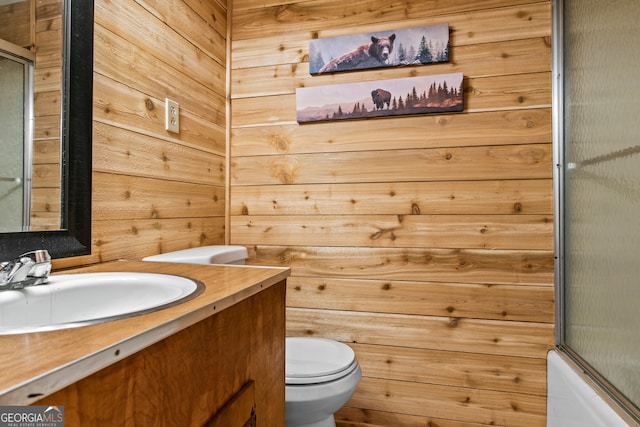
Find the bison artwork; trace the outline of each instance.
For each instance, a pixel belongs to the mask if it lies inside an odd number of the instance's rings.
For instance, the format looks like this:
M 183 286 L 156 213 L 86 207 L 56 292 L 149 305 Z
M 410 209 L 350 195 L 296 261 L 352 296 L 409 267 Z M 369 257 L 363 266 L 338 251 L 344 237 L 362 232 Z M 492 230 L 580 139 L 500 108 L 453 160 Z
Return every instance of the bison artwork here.
M 371 92 L 371 96 L 374 104 L 377 110 L 383 109 L 386 103 L 387 109 L 390 107 L 391 99 L 391 93 L 385 90 L 381 89 L 377 89 Z
M 394 48 L 395 33 L 387 37 L 378 37 L 372 36 L 370 43 L 362 45 L 351 51 L 331 60 L 319 70 L 319 73 L 333 72 L 340 71 L 378 67 L 385 64 Z

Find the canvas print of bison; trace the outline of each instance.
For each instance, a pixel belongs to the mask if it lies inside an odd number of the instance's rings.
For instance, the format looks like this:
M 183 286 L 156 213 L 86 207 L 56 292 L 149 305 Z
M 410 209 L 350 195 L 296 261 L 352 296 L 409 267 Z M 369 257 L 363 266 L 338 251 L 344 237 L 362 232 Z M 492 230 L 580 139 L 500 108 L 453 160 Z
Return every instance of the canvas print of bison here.
M 312 75 L 318 74 L 386 67 L 427 64 L 449 61 L 449 29 L 448 24 L 435 25 L 396 30 L 311 40 L 309 46 L 309 68 Z
M 297 88 L 296 95 L 297 123 L 395 116 L 463 111 L 463 73 L 403 78 L 313 87 Z

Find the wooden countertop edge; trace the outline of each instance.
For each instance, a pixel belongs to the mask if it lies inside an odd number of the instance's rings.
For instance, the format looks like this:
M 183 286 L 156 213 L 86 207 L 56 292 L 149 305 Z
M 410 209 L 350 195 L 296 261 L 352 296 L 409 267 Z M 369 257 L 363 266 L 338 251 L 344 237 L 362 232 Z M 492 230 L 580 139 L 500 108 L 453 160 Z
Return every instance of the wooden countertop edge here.
M 26 334 L 0 336 L 0 359 L 4 372 L 11 372 L 11 378 L 6 380 L 0 379 L 0 405 L 27 405 L 127 357 L 147 347 L 286 279 L 291 274 L 288 268 L 247 266 L 224 266 L 180 264 L 167 263 L 118 261 L 63 272 L 65 273 L 107 271 L 141 271 L 180 275 L 198 280 L 205 284 L 206 288 L 202 295 L 182 304 L 152 313 L 104 323 L 63 330 Z M 73 349 L 61 355 L 56 352 L 56 344 Z M 237 280 L 245 283 L 223 283 Z M 229 289 L 219 290 L 216 285 Z

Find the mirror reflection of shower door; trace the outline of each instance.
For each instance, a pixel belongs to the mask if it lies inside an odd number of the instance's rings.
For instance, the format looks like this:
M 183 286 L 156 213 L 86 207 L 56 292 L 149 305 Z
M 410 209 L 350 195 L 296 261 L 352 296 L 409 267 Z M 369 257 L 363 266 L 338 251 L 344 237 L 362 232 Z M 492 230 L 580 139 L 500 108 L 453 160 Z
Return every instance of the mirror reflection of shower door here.
M 32 88 L 33 74 L 33 63 L 28 60 L 15 56 L 0 50 L 0 210 L 3 216 L 0 231 L 29 230 L 30 220 L 31 192 L 33 106 L 33 92 Z

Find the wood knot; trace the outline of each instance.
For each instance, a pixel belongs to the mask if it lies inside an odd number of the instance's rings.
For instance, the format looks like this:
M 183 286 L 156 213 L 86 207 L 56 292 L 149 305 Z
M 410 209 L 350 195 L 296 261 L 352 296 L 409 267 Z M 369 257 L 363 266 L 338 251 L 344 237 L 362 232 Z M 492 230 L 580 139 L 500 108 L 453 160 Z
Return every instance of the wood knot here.
M 382 237 L 384 233 L 383 229 L 378 231 L 370 235 L 370 239 L 372 240 L 376 240 Z
M 279 136 L 275 136 L 272 140 L 272 144 L 276 150 L 276 151 L 284 153 L 287 153 L 289 150 L 289 145 L 290 143 L 288 139 L 284 137 Z
M 522 204 L 520 202 L 516 202 L 514 205 L 514 211 L 517 212 L 522 212 L 523 208 Z
M 386 283 L 382 285 L 381 289 L 384 290 L 389 290 L 393 287 L 392 286 L 390 283 Z
M 155 107 L 152 100 L 148 98 L 146 99 L 145 100 L 145 107 L 150 111 L 154 110 Z

